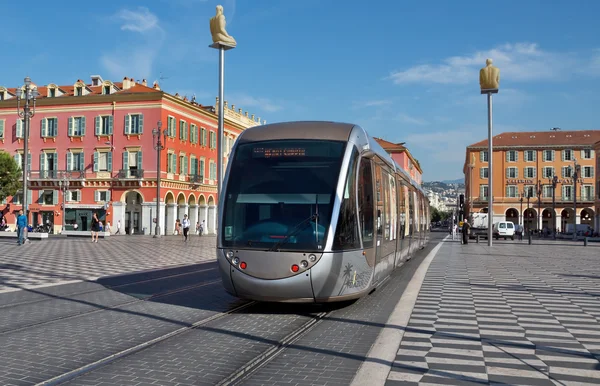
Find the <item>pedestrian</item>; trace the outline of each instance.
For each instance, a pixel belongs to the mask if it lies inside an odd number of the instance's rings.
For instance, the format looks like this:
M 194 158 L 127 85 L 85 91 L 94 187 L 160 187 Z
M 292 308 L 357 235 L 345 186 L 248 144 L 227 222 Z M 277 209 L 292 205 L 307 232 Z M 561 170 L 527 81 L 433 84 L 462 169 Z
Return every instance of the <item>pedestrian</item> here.
M 91 228 L 92 242 L 98 242 L 98 234 L 100 229 L 100 223 L 96 213 L 94 213 L 92 219 L 91 224 Z
M 464 244 L 468 244 L 469 240 L 470 229 L 471 227 L 468 221 L 468 220 L 465 219 L 463 224 L 462 231 L 462 243 Z
M 105 232 L 106 230 L 110 235 L 111 231 L 111 225 L 110 221 L 107 221 L 106 224 L 106 228 Z
M 18 213 L 17 222 L 16 227 L 17 225 L 17 231 L 18 245 L 20 245 L 24 244 L 25 240 L 24 241 L 27 224 L 27 218 L 24 214 L 22 208 Z
M 118 220 L 117 225 L 117 230 L 115 234 L 120 234 L 121 226 L 121 222 L 122 221 Z
M 187 242 L 190 225 L 190 221 L 187 214 L 184 214 L 184 217 L 182 222 L 183 230 L 184 242 Z

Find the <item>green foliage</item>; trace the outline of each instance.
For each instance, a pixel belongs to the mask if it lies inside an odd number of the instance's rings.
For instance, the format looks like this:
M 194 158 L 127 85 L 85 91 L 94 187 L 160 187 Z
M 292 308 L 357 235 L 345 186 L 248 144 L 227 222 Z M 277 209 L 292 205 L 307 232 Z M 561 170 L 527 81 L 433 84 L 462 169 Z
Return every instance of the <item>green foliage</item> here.
M 22 173 L 20 167 L 9 153 L 0 150 L 0 201 L 1 201 L 8 197 L 14 196 L 21 187 L 22 185 L 21 181 Z
M 443 221 L 447 219 L 451 218 L 451 212 L 444 212 L 440 211 L 433 207 L 430 207 L 431 221 L 432 222 Z

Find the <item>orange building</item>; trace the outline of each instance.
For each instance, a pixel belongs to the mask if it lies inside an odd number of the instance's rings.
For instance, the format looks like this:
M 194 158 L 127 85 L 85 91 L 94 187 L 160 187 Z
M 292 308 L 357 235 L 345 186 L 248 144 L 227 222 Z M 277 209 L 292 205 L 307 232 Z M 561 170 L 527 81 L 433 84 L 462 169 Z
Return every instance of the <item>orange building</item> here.
M 600 213 L 600 173 L 596 172 L 596 184 L 595 207 L 595 213 L 598 214 Z M 595 216 L 595 226 L 594 228 L 597 233 L 600 229 L 600 215 Z M 600 152 L 600 140 L 594 144 L 594 153 L 597 154 Z M 596 171 L 600 170 L 600 157 L 596 157 Z
M 31 86 L 39 91 L 35 114 L 31 119 L 27 160 L 29 221 L 32 225 L 52 223 L 56 232 L 67 230 L 89 230 L 92 214 L 96 212 L 103 223 L 110 223 L 113 231 L 120 222 L 122 233 L 153 234 L 156 216 L 156 201 L 160 201 L 161 211 L 158 221 L 163 234 L 173 234 L 176 220 L 188 214 L 194 231 L 197 223 L 205 223 L 207 233 L 215 233 L 217 206 L 217 115 L 213 106 L 205 106 L 178 94 L 172 95 L 162 91 L 157 83 L 149 86 L 145 80 L 138 81 L 125 77 L 122 82 L 113 82 L 94 75 L 88 84 L 80 80 L 70 85 Z M 24 159 L 23 120 L 17 116 L 16 88 L 0 87 L 0 149 L 11 154 L 21 166 Z M 229 106 L 225 100 L 223 157 L 225 162 L 236 138 L 245 128 L 261 124 L 260 119 Z M 0 203 L 0 210 L 12 228 L 15 223 L 15 213 L 22 208 L 23 192 Z M 167 136 L 161 156 L 161 169 L 157 172 L 157 154 L 153 132 L 160 120 Z M 161 176 L 160 196 L 158 198 L 156 183 L 158 172 Z M 68 189 L 61 187 L 68 182 Z
M 555 215 L 558 231 L 564 231 L 567 224 L 573 224 L 574 196 L 577 202 L 576 224 L 587 224 L 598 230 L 594 207 L 595 195 L 594 191 L 596 158 L 593 144 L 600 140 L 600 130 L 574 131 L 553 130 L 546 132 L 508 132 L 496 135 L 493 139 L 493 222 L 506 220 L 521 224 L 526 228 L 531 230 L 548 228 L 552 230 Z M 467 147 L 463 171 L 465 175 L 465 213 L 488 212 L 488 177 L 490 173 L 488 165 L 488 140 L 483 140 Z M 580 175 L 577 181 L 577 189 L 574 191 L 573 169 L 576 164 L 580 167 Z M 553 190 L 552 181 L 555 175 L 558 179 L 555 194 L 555 211 L 553 212 Z M 538 197 L 538 185 L 541 189 Z
M 411 178 L 420 185 L 422 184 L 422 176 L 423 172 L 418 161 L 414 158 L 407 148 L 404 146 L 404 142 L 400 143 L 393 143 L 380 138 L 374 137 L 374 138 L 385 151 L 389 153 L 394 161 L 398 163 L 400 167 L 401 167 L 410 174 Z

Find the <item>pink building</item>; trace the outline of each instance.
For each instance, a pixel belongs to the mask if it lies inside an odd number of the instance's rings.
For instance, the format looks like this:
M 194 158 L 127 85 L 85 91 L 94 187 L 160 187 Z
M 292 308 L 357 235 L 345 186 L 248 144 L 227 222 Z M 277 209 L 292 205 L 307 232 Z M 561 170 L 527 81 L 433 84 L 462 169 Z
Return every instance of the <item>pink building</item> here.
M 422 184 L 422 170 L 419 163 L 412 155 L 404 145 L 404 143 L 393 143 L 379 138 L 373 137 L 391 156 L 394 161 L 401 167 L 410 174 L 411 178 L 414 180 L 420 185 Z

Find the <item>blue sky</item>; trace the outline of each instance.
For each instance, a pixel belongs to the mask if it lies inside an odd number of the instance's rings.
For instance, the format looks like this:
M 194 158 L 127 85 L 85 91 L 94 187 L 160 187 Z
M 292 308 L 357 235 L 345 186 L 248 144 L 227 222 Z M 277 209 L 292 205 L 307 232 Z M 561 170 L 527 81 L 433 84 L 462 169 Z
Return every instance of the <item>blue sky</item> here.
M 208 22 L 218 4 L 223 4 L 229 33 L 236 38 L 239 47 L 226 53 L 226 100 L 270 122 L 313 119 L 360 123 L 371 134 L 395 142 L 404 142 L 422 164 L 425 181 L 461 178 L 466 145 L 487 138 L 486 98 L 479 94 L 478 71 L 491 56 L 501 71 L 501 89 L 494 102 L 494 132 L 563 129 L 598 129 L 600 64 L 599 1 L 564 1 L 433 1 L 275 0 L 176 0 L 88 2 L 67 0 L 57 1 L 3 2 L 0 6 L 4 31 L 0 36 L 4 56 L 0 85 L 17 86 L 27 74 L 38 84 L 73 84 L 79 77 L 89 83 L 92 73 L 119 82 L 124 76 L 158 81 L 167 92 L 194 95 L 200 103 L 213 104 L 217 93 L 217 52 L 207 47 L 211 42 Z M 34 22 L 30 28 L 24 19 Z

